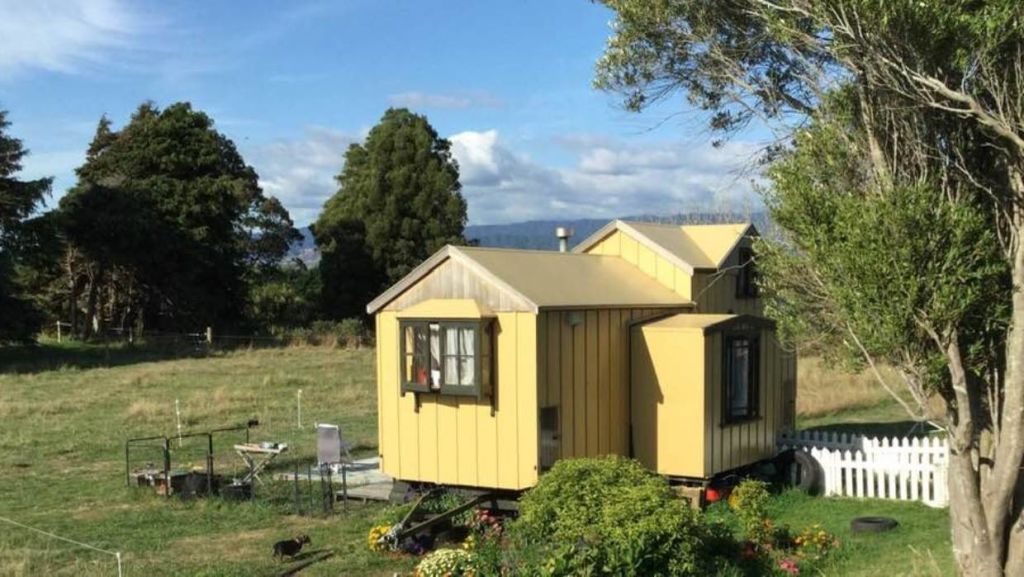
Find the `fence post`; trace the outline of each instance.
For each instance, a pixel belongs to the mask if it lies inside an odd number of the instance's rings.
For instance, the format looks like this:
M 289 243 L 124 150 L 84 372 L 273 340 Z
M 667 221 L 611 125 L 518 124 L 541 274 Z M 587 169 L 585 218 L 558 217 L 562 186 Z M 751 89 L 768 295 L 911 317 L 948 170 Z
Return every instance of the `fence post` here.
M 57 339 L 58 343 L 62 343 L 62 332 L 61 323 L 58 319 L 56 322 L 57 335 Z
M 208 326 L 207 328 L 206 326 L 206 341 L 208 345 L 212 345 L 213 339 L 213 332 L 212 327 Z

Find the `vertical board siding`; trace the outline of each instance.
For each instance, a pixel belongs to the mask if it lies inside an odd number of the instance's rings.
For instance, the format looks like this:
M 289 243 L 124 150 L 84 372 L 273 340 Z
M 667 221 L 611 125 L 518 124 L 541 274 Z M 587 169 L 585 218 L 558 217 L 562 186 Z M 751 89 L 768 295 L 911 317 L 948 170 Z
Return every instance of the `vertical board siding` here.
M 538 347 L 539 363 L 546 367 L 546 406 L 559 406 L 560 458 L 595 456 L 606 454 L 628 455 L 630 430 L 629 399 L 629 325 L 631 321 L 683 310 L 643 309 L 550 310 L 542 313 L 538 328 L 548 334 L 536 340 L 547 345 Z M 580 321 L 575 327 L 570 324 L 572 318 Z
M 705 438 L 706 450 L 704 477 L 708 477 L 770 457 L 774 454 L 776 440 L 779 434 L 793 426 L 786 421 L 787 383 L 792 381 L 787 378 L 787 373 L 795 370 L 795 362 L 783 351 L 772 330 L 762 328 L 759 339 L 760 356 L 759 375 L 759 418 L 747 422 L 723 425 L 724 391 L 723 356 L 724 337 L 717 331 L 706 335 L 705 365 L 708 369 L 706 376 Z
M 400 395 L 398 319 L 394 311 L 383 311 L 377 315 L 379 441 L 383 472 L 398 479 L 460 486 L 520 489 L 532 486 L 536 480 L 537 453 L 538 361 L 537 316 L 531 313 L 515 312 L 498 313 L 496 321 L 495 392 L 497 396 L 493 413 L 490 400 L 423 393 L 417 412 L 414 393 Z

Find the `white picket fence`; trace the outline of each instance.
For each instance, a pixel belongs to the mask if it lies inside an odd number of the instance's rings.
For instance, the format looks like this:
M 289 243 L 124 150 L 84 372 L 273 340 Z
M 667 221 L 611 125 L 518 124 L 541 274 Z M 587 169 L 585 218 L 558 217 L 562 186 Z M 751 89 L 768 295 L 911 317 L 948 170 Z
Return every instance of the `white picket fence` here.
M 875 438 L 856 435 L 802 431 L 794 434 L 783 435 L 779 442 L 781 448 L 796 448 L 810 453 L 821 465 L 824 475 L 824 494 L 829 495 L 919 501 L 934 507 L 948 506 L 947 481 L 947 470 L 949 458 L 949 448 L 946 439 L 931 437 Z

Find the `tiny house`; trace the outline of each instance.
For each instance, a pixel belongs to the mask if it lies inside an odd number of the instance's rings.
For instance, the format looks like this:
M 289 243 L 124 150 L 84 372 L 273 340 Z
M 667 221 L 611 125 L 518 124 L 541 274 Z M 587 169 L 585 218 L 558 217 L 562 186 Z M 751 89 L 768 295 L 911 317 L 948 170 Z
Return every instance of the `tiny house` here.
M 795 363 L 774 338 L 774 325 L 762 315 L 749 246 L 757 231 L 750 225 L 674 226 L 614 221 L 568 252 L 517 250 L 449 246 L 441 249 L 367 306 L 376 324 L 379 443 L 382 471 L 402 481 L 518 491 L 532 486 L 558 459 L 613 454 L 633 456 L 657 472 L 675 478 L 704 479 L 771 455 L 777 433 L 793 424 Z

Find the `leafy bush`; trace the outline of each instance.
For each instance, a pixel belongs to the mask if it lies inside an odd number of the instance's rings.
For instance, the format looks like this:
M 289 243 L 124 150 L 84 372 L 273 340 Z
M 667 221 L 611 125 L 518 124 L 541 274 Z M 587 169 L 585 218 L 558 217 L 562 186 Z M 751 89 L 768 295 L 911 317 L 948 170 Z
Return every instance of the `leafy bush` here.
M 768 517 L 767 508 L 771 497 L 766 482 L 752 479 L 745 479 L 731 493 L 728 501 L 730 508 L 734 511 L 742 526 L 747 538 L 755 542 L 762 542 L 769 536 L 765 533 L 772 527 L 767 523 Z
M 351 318 L 338 321 L 315 320 L 309 327 L 288 328 L 276 330 L 275 334 L 292 345 L 299 346 L 322 346 L 352 348 L 357 348 L 372 341 L 368 331 L 360 319 Z
M 551 575 L 703 575 L 711 563 L 705 546 L 713 535 L 700 516 L 677 497 L 665 480 L 648 471 L 637 462 L 619 457 L 559 461 L 520 502 L 520 519 L 510 525 L 510 535 L 517 549 L 524 551 L 532 549 L 538 553 L 520 561 L 524 573 Z
M 460 549 L 439 549 L 424 557 L 417 566 L 414 575 L 418 577 L 470 577 L 476 574 L 474 554 Z

